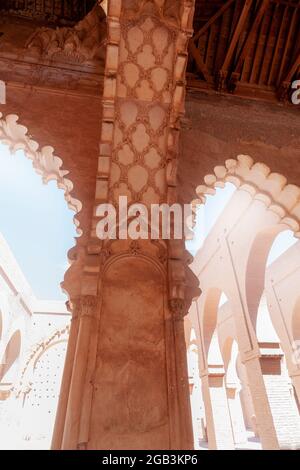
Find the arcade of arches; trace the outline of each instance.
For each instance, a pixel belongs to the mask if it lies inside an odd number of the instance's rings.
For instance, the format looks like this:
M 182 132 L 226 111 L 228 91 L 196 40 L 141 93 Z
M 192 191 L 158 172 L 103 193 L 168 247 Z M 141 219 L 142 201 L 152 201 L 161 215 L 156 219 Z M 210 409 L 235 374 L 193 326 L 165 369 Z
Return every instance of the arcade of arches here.
M 0 257 L 0 354 L 0 417 L 9 423 L 12 407 L 18 407 L 20 423 L 27 440 L 45 434 L 46 414 L 38 431 L 28 424 L 39 405 L 57 419 L 46 444 L 58 450 L 79 449 L 300 449 L 300 148 L 299 105 L 291 104 L 292 84 L 300 76 L 300 5 L 298 0 L 229 0 L 109 0 L 81 3 L 58 1 L 39 2 L 8 0 L 0 11 L 0 76 L 6 96 L 0 95 L 0 140 L 14 151 L 21 148 L 45 182 L 55 179 L 74 215 L 78 236 L 68 254 L 70 265 L 61 286 L 68 296 L 67 307 L 30 304 L 21 295 L 13 295 L 19 313 L 16 323 L 5 295 L 20 291 L 17 266 L 10 272 L 8 257 Z M 118 209 L 118 196 L 127 196 L 129 204 L 191 204 L 195 212 L 195 239 L 201 229 L 200 211 L 204 208 L 212 218 L 210 201 L 217 200 L 223 207 L 200 245 L 190 255 L 183 240 L 99 240 L 96 235 L 96 209 L 100 203 L 111 203 Z M 37 320 L 46 339 L 36 342 L 29 356 L 25 354 L 24 342 L 30 343 L 29 326 Z M 221 201 L 229 186 L 232 190 L 226 204 Z M 49 387 L 56 401 L 50 403 Z M 48 365 L 57 363 L 58 371 Z

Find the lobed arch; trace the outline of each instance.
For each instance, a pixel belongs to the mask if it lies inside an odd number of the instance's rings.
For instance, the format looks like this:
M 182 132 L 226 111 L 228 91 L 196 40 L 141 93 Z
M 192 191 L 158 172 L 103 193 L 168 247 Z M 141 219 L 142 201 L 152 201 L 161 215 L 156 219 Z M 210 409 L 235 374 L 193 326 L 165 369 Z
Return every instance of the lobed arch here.
M 197 205 L 205 204 L 207 195 L 214 195 L 217 188 L 224 188 L 226 183 L 232 183 L 238 189 L 248 192 L 254 199 L 261 201 L 265 204 L 268 211 L 272 211 L 276 215 L 278 222 L 273 225 L 266 226 L 255 234 L 246 263 L 245 299 L 253 328 L 256 330 L 258 309 L 265 286 L 265 277 L 267 260 L 272 246 L 277 236 L 283 231 L 291 230 L 296 238 L 300 238 L 300 187 L 293 184 L 288 184 L 287 178 L 278 173 L 273 173 L 269 167 L 263 163 L 256 162 L 248 155 L 238 155 L 236 159 L 226 159 L 224 166 L 216 166 L 213 173 L 205 176 L 204 183 L 196 188 L 198 198 L 192 202 L 194 212 Z
M 19 117 L 15 114 L 9 114 L 4 117 L 0 112 L 0 142 L 8 146 L 11 152 L 14 153 L 19 150 L 23 150 L 26 157 L 32 161 L 32 165 L 35 170 L 41 177 L 45 184 L 52 180 L 56 181 L 58 189 L 64 190 L 64 196 L 69 209 L 75 212 L 74 221 L 78 235 L 80 236 L 82 232 L 79 226 L 79 222 L 76 216 L 82 209 L 82 203 L 71 195 L 74 188 L 72 181 L 67 178 L 69 171 L 63 169 L 63 161 L 54 154 L 54 148 L 50 146 L 44 146 L 40 148 L 38 143 L 31 138 L 26 127 L 19 123 Z
M 238 188 L 248 191 L 254 197 L 263 201 L 267 204 L 268 208 L 280 216 L 281 223 L 285 225 L 294 232 L 296 237 L 300 239 L 300 188 L 295 185 L 287 183 L 287 179 L 282 175 L 278 173 L 273 173 L 269 167 L 263 163 L 255 162 L 249 155 L 238 155 L 236 159 L 230 159 L 226 160 L 224 166 L 215 166 L 214 173 L 204 176 L 204 184 L 200 185 L 196 188 L 197 199 L 192 202 L 193 207 L 199 204 L 204 204 L 206 200 L 206 195 L 214 195 L 217 187 L 224 187 L 225 183 L 229 182 L 233 184 Z

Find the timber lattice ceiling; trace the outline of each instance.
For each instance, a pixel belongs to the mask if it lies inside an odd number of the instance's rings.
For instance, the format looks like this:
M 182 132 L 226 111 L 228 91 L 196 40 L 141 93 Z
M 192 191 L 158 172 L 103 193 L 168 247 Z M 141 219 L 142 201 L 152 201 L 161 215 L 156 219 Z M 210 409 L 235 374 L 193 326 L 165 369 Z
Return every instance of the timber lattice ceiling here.
M 244 95 L 288 101 L 291 93 L 291 83 L 300 77 L 300 0 L 229 0 L 221 1 L 197 0 L 194 22 L 194 36 L 190 44 L 190 58 L 188 70 L 189 85 Z

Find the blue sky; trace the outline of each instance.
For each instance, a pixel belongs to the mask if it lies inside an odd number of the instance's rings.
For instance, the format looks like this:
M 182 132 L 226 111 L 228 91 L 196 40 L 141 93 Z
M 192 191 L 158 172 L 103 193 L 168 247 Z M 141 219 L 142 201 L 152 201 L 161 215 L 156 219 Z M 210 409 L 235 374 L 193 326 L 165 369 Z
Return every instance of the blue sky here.
M 31 161 L 25 157 L 22 151 L 18 151 L 15 155 L 11 155 L 8 147 L 0 143 L 0 230 L 10 247 L 21 268 L 38 298 L 52 300 L 62 300 L 66 298 L 61 291 L 59 284 L 63 279 L 64 273 L 67 267 L 67 251 L 74 245 L 75 229 L 73 221 L 74 212 L 69 209 L 64 199 L 64 192 L 58 189 L 54 180 L 44 186 L 40 176 L 33 170 Z
M 27 159 L 21 150 L 12 156 L 8 148 L 0 143 L 0 231 L 4 236 L 37 297 L 41 299 L 56 300 L 64 300 L 66 296 L 62 293 L 59 285 L 67 268 L 67 252 L 74 244 L 74 238 L 76 234 L 73 219 L 74 213 L 69 210 L 65 201 L 63 191 L 58 189 L 54 181 L 44 185 L 40 176 L 33 170 L 31 161 Z M 215 196 L 208 196 L 206 204 L 199 207 L 194 240 L 187 242 L 187 247 L 192 254 L 196 253 L 234 192 L 236 188 L 231 184 L 226 184 L 224 189 L 217 188 Z M 297 241 L 289 230 L 279 235 L 272 248 L 269 258 L 268 263 L 272 262 L 290 246 Z

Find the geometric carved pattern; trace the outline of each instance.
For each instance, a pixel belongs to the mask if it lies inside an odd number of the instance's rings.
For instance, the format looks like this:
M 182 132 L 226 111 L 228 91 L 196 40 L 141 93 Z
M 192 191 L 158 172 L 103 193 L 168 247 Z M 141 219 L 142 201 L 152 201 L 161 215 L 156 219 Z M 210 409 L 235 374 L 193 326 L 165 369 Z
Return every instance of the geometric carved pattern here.
M 118 100 L 116 104 L 115 119 L 114 144 L 110 180 L 110 197 L 116 204 L 119 195 L 127 195 L 130 202 L 142 202 L 146 204 L 163 202 L 166 198 L 166 148 L 167 130 L 169 119 L 169 112 L 173 91 L 174 47 L 176 36 L 175 32 L 166 28 L 156 18 L 142 17 L 133 24 L 128 23 L 122 28 L 120 44 L 120 58 L 117 78 Z
M 118 206 L 118 197 L 126 195 L 131 204 L 137 202 L 147 205 L 168 202 L 172 204 L 177 201 L 177 170 L 179 146 L 180 119 L 184 113 L 185 79 L 188 40 L 192 33 L 191 29 L 194 6 L 194 2 L 190 0 L 141 0 L 111 0 L 108 4 L 108 35 L 103 97 L 102 127 L 101 132 L 95 205 L 108 201 Z M 96 238 L 97 217 L 94 218 L 91 237 Z
M 102 119 L 95 204 L 95 214 L 99 204 L 110 202 L 118 207 L 118 196 L 127 196 L 131 204 L 135 202 L 147 205 L 162 203 L 172 204 L 177 202 L 177 175 L 181 119 L 184 114 L 185 80 L 188 41 L 192 33 L 192 22 L 194 7 L 194 0 L 121 0 L 111 0 L 108 4 L 108 33 L 103 95 Z M 182 243 L 178 244 L 170 240 L 168 251 L 168 269 L 169 299 L 184 299 L 186 292 L 186 267 L 183 254 L 184 248 Z M 95 215 L 91 231 L 92 242 L 89 247 L 90 253 L 96 253 L 105 248 L 97 239 L 96 228 L 100 216 Z M 143 244 L 143 252 L 148 250 Z

